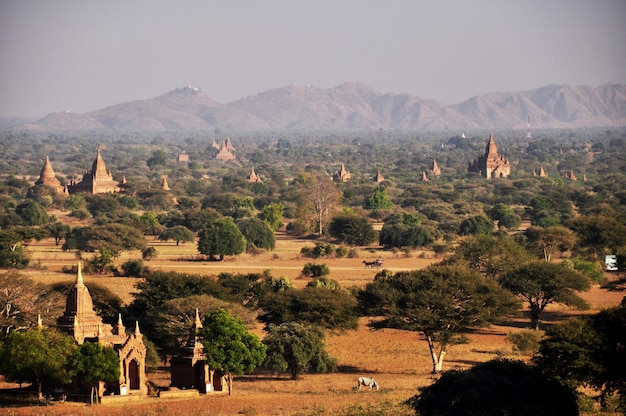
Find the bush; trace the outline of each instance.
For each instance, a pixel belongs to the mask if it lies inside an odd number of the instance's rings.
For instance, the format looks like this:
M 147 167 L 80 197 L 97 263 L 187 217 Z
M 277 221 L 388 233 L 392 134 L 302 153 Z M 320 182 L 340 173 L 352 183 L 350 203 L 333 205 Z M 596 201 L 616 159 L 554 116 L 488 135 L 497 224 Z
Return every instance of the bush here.
M 145 269 L 144 263 L 140 258 L 135 260 L 129 260 L 121 265 L 121 267 L 124 273 L 124 276 L 131 277 L 140 277 L 144 275 Z
M 526 355 L 534 355 L 538 352 L 541 340 L 543 337 L 543 332 L 541 331 L 530 329 L 519 332 L 510 332 L 506 337 L 507 341 L 512 344 L 513 350 L 514 352 Z
M 335 253 L 335 249 L 333 245 L 329 243 L 317 243 L 315 247 L 303 247 L 300 251 L 300 256 L 308 258 L 314 258 L 327 257 L 334 253 Z
M 158 253 L 157 249 L 155 247 L 151 246 L 149 247 L 147 247 L 142 253 L 142 258 L 145 260 L 150 260 L 153 258 L 157 257 Z
M 348 255 L 350 250 L 345 246 L 342 245 L 342 246 L 337 247 L 335 250 L 335 255 L 337 258 L 341 258 L 346 256 Z
M 311 277 L 313 278 L 325 276 L 329 274 L 330 272 L 329 268 L 324 264 L 306 263 L 302 271 L 302 274 L 307 277 Z

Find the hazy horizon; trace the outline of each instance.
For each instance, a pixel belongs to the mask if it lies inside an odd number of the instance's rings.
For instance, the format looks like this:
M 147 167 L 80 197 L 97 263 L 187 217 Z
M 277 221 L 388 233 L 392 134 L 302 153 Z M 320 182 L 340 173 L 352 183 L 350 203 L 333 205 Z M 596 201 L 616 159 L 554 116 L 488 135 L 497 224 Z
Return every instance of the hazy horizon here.
M 369 0 L 322 1 L 182 1 L 148 0 L 95 2 L 75 0 L 0 0 L 0 116 L 38 117 L 65 110 L 81 114 L 123 102 L 151 98 L 191 83 L 213 100 L 223 104 L 271 89 L 293 84 L 330 88 L 346 82 L 361 82 L 382 93 L 404 93 L 453 104 L 487 92 L 528 90 L 551 84 L 600 86 L 611 82 L 626 83 L 626 24 L 626 4 L 623 0 L 521 1 L 502 2 L 497 0 L 423 2 L 404 0 L 383 3 Z

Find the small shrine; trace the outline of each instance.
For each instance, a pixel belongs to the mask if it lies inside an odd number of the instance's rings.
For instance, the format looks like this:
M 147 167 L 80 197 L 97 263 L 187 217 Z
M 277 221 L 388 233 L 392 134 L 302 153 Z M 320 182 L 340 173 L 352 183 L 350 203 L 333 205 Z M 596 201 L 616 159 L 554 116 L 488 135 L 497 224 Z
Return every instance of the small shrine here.
M 61 184 L 59 180 L 56 177 L 56 175 L 48 156 L 47 155 L 45 161 L 40 173 L 39 179 L 35 182 L 35 186 L 46 186 L 51 188 L 58 194 L 67 194 L 67 188 Z
M 351 178 L 352 177 L 351 173 L 346 170 L 344 164 L 342 163 L 340 168 L 334 175 L 334 180 L 338 182 L 348 182 Z
M 376 183 L 380 183 L 384 181 L 385 179 L 381 173 L 379 169 L 377 169 L 377 172 L 375 176 L 374 175 L 374 180 Z
M 143 335 L 140 333 L 138 323 L 135 323 L 134 333 L 127 335 L 120 314 L 116 325 L 104 324 L 101 318 L 95 313 L 92 299 L 88 289 L 84 283 L 80 261 L 77 267 L 76 283 L 67 295 L 66 306 L 63 315 L 57 319 L 57 326 L 60 330 L 69 334 L 80 344 L 87 342 L 97 342 L 104 346 L 112 347 L 118 353 L 120 361 L 120 377 L 117 383 L 108 383 L 105 388 L 99 389 L 99 396 L 113 394 L 117 395 L 136 394 L 147 395 L 146 375 L 145 371 L 146 347 L 143 341 Z
M 178 353 L 170 359 L 171 379 L 171 387 L 175 387 L 181 389 L 195 389 L 203 393 L 208 393 L 212 391 L 228 391 L 228 385 L 222 374 L 210 369 L 205 360 L 204 348 L 198 337 L 198 330 L 202 328 L 202 324 L 199 314 L 198 309 L 196 308 L 194 321 L 191 327 L 188 338 L 184 344 L 179 349 Z
M 251 170 L 250 174 L 247 177 L 247 181 L 251 183 L 262 183 L 261 177 L 255 173 L 254 167 L 252 167 Z

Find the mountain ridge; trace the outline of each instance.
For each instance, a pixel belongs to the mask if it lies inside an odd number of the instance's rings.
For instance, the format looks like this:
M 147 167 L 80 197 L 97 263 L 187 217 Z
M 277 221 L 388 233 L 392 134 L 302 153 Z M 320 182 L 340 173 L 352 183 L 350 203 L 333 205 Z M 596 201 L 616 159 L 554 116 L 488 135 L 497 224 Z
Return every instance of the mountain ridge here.
M 398 129 L 415 130 L 525 128 L 529 114 L 534 128 L 626 127 L 626 84 L 609 83 L 598 87 L 561 85 L 553 84 L 531 90 L 516 92 L 492 92 L 472 97 L 460 103 L 448 105 L 433 99 L 426 99 L 403 93 L 380 93 L 368 85 L 356 82 L 346 82 L 335 87 L 329 88 L 293 84 L 268 90 L 224 104 L 215 102 L 199 89 L 189 86 L 176 89 L 154 98 L 124 102 L 98 110 L 80 114 L 65 112 L 49 114 L 36 122 L 21 124 L 15 129 L 41 131 L 91 131 L 96 130 L 143 131 L 276 130 L 353 130 Z

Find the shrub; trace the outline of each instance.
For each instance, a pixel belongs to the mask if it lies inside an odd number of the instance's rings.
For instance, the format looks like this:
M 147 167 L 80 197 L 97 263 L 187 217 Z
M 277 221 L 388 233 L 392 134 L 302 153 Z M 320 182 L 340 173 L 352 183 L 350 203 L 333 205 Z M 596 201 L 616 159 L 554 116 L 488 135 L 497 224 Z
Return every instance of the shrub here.
M 311 277 L 313 278 L 325 276 L 329 274 L 330 272 L 329 268 L 324 264 L 306 263 L 302 271 L 302 274 L 307 277 Z
M 145 271 L 145 267 L 142 259 L 136 259 L 134 260 L 129 260 L 122 264 L 121 267 L 123 271 L 125 276 L 130 277 L 141 277 Z
M 341 258 L 347 256 L 349 253 L 349 249 L 345 246 L 341 245 L 335 249 L 335 255 L 337 258 Z
M 530 329 L 519 332 L 510 332 L 506 337 L 507 342 L 512 343 L 513 351 L 519 353 L 526 355 L 534 355 L 538 352 L 541 340 L 543 337 L 543 332 L 541 331 Z

